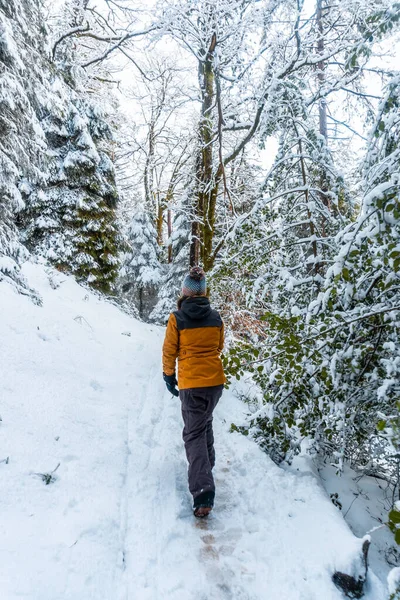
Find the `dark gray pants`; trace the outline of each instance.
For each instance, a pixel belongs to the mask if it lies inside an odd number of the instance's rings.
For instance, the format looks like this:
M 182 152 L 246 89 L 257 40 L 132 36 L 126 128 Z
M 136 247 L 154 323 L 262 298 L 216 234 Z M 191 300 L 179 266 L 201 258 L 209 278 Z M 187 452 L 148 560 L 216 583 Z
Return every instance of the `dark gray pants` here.
M 179 391 L 182 407 L 182 414 L 184 423 L 183 438 L 189 467 L 188 471 L 189 489 L 194 498 L 207 491 L 215 491 L 215 487 L 212 472 L 215 462 L 214 438 L 212 426 L 213 412 L 222 394 L 224 385 L 208 387 L 184 389 Z

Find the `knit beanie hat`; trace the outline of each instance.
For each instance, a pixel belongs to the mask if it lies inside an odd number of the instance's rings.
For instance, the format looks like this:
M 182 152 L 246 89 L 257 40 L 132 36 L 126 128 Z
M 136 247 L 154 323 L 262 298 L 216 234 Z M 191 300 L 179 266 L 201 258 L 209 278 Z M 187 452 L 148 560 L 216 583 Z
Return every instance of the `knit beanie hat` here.
M 200 267 L 196 266 L 191 268 L 189 273 L 185 277 L 182 283 L 182 295 L 185 296 L 205 295 L 206 291 L 206 280 L 204 270 Z

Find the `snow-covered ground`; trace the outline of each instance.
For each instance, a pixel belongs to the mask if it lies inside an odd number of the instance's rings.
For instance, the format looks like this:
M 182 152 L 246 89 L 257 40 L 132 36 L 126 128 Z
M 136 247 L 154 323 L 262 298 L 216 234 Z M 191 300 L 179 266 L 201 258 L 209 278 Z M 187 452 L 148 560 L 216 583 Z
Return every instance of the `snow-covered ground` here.
M 369 556 L 370 561 L 375 573 L 382 581 L 386 580 L 390 570 L 400 564 L 400 547 L 395 543 L 394 535 L 385 524 L 388 519 L 388 514 L 393 505 L 392 490 L 385 481 L 355 472 L 346 465 L 342 475 L 338 477 L 334 466 L 327 464 L 320 467 L 320 474 L 323 484 L 329 495 L 337 495 L 335 502 L 352 531 L 359 536 L 365 535 L 365 532 L 371 531 L 371 546 Z
M 0 600 L 291 600 L 338 600 L 343 598 L 330 579 L 336 569 L 350 573 L 357 562 L 361 541 L 353 535 L 312 472 L 278 469 L 254 443 L 237 433 L 229 433 L 230 423 L 240 417 L 242 405 L 231 392 L 225 392 L 215 414 L 217 495 L 215 510 L 207 521 L 196 521 L 192 515 L 186 483 L 186 464 L 181 437 L 180 402 L 167 393 L 161 376 L 161 348 L 164 330 L 138 322 L 75 283 L 72 278 L 27 262 L 24 271 L 31 285 L 41 293 L 44 306 L 37 306 L 4 283 L 0 284 L 0 415 Z M 385 600 L 385 587 L 370 570 L 367 600 Z M 47 474 L 55 479 L 47 485 L 42 478 Z

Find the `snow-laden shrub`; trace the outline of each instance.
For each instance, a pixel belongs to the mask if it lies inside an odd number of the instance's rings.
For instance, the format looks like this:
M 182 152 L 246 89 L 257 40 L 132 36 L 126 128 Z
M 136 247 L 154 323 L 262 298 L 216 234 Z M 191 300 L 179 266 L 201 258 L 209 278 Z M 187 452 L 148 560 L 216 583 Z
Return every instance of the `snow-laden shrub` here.
M 267 324 L 263 335 L 239 340 L 228 356 L 227 368 L 235 375 L 249 369 L 263 391 L 268 410 L 254 415 L 249 428 L 274 455 L 289 460 L 299 450 L 301 440 L 307 437 L 313 440 L 313 450 L 331 455 L 340 469 L 346 458 L 366 465 L 372 458 L 371 444 L 382 437 L 398 450 L 400 428 L 397 403 L 400 389 L 400 294 L 400 266 L 399 79 L 395 76 L 389 85 L 370 138 L 369 149 L 363 172 L 363 195 L 359 215 L 345 226 L 338 226 L 336 235 L 328 222 L 331 233 L 325 237 L 304 234 L 310 225 L 310 217 L 302 223 L 300 204 L 296 213 L 298 221 L 292 222 L 287 215 L 292 215 L 295 200 L 301 192 L 288 196 L 285 203 L 281 202 L 277 214 L 272 207 L 251 215 L 251 225 L 240 232 L 240 244 L 247 243 L 240 257 L 242 268 L 236 278 L 237 288 L 253 302 L 253 315 L 258 312 L 258 320 Z M 229 276 L 229 256 L 219 272 Z M 320 229 L 324 223 L 321 205 L 320 217 L 312 222 Z M 290 176 L 291 185 L 296 185 L 293 169 Z M 267 227 L 269 218 L 278 228 Z M 310 202 L 303 204 L 305 213 L 309 210 Z M 259 226 L 263 215 L 265 231 Z

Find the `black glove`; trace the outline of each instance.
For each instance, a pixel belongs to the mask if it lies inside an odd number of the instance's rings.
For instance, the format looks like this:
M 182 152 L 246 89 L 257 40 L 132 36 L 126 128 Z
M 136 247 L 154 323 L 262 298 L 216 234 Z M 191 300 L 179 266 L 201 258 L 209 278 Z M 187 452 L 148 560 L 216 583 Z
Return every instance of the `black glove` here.
M 175 396 L 179 396 L 179 392 L 176 388 L 176 387 L 178 383 L 176 379 L 175 373 L 171 375 L 167 375 L 163 372 L 163 378 L 166 383 L 167 388 L 169 392 L 173 394 Z

